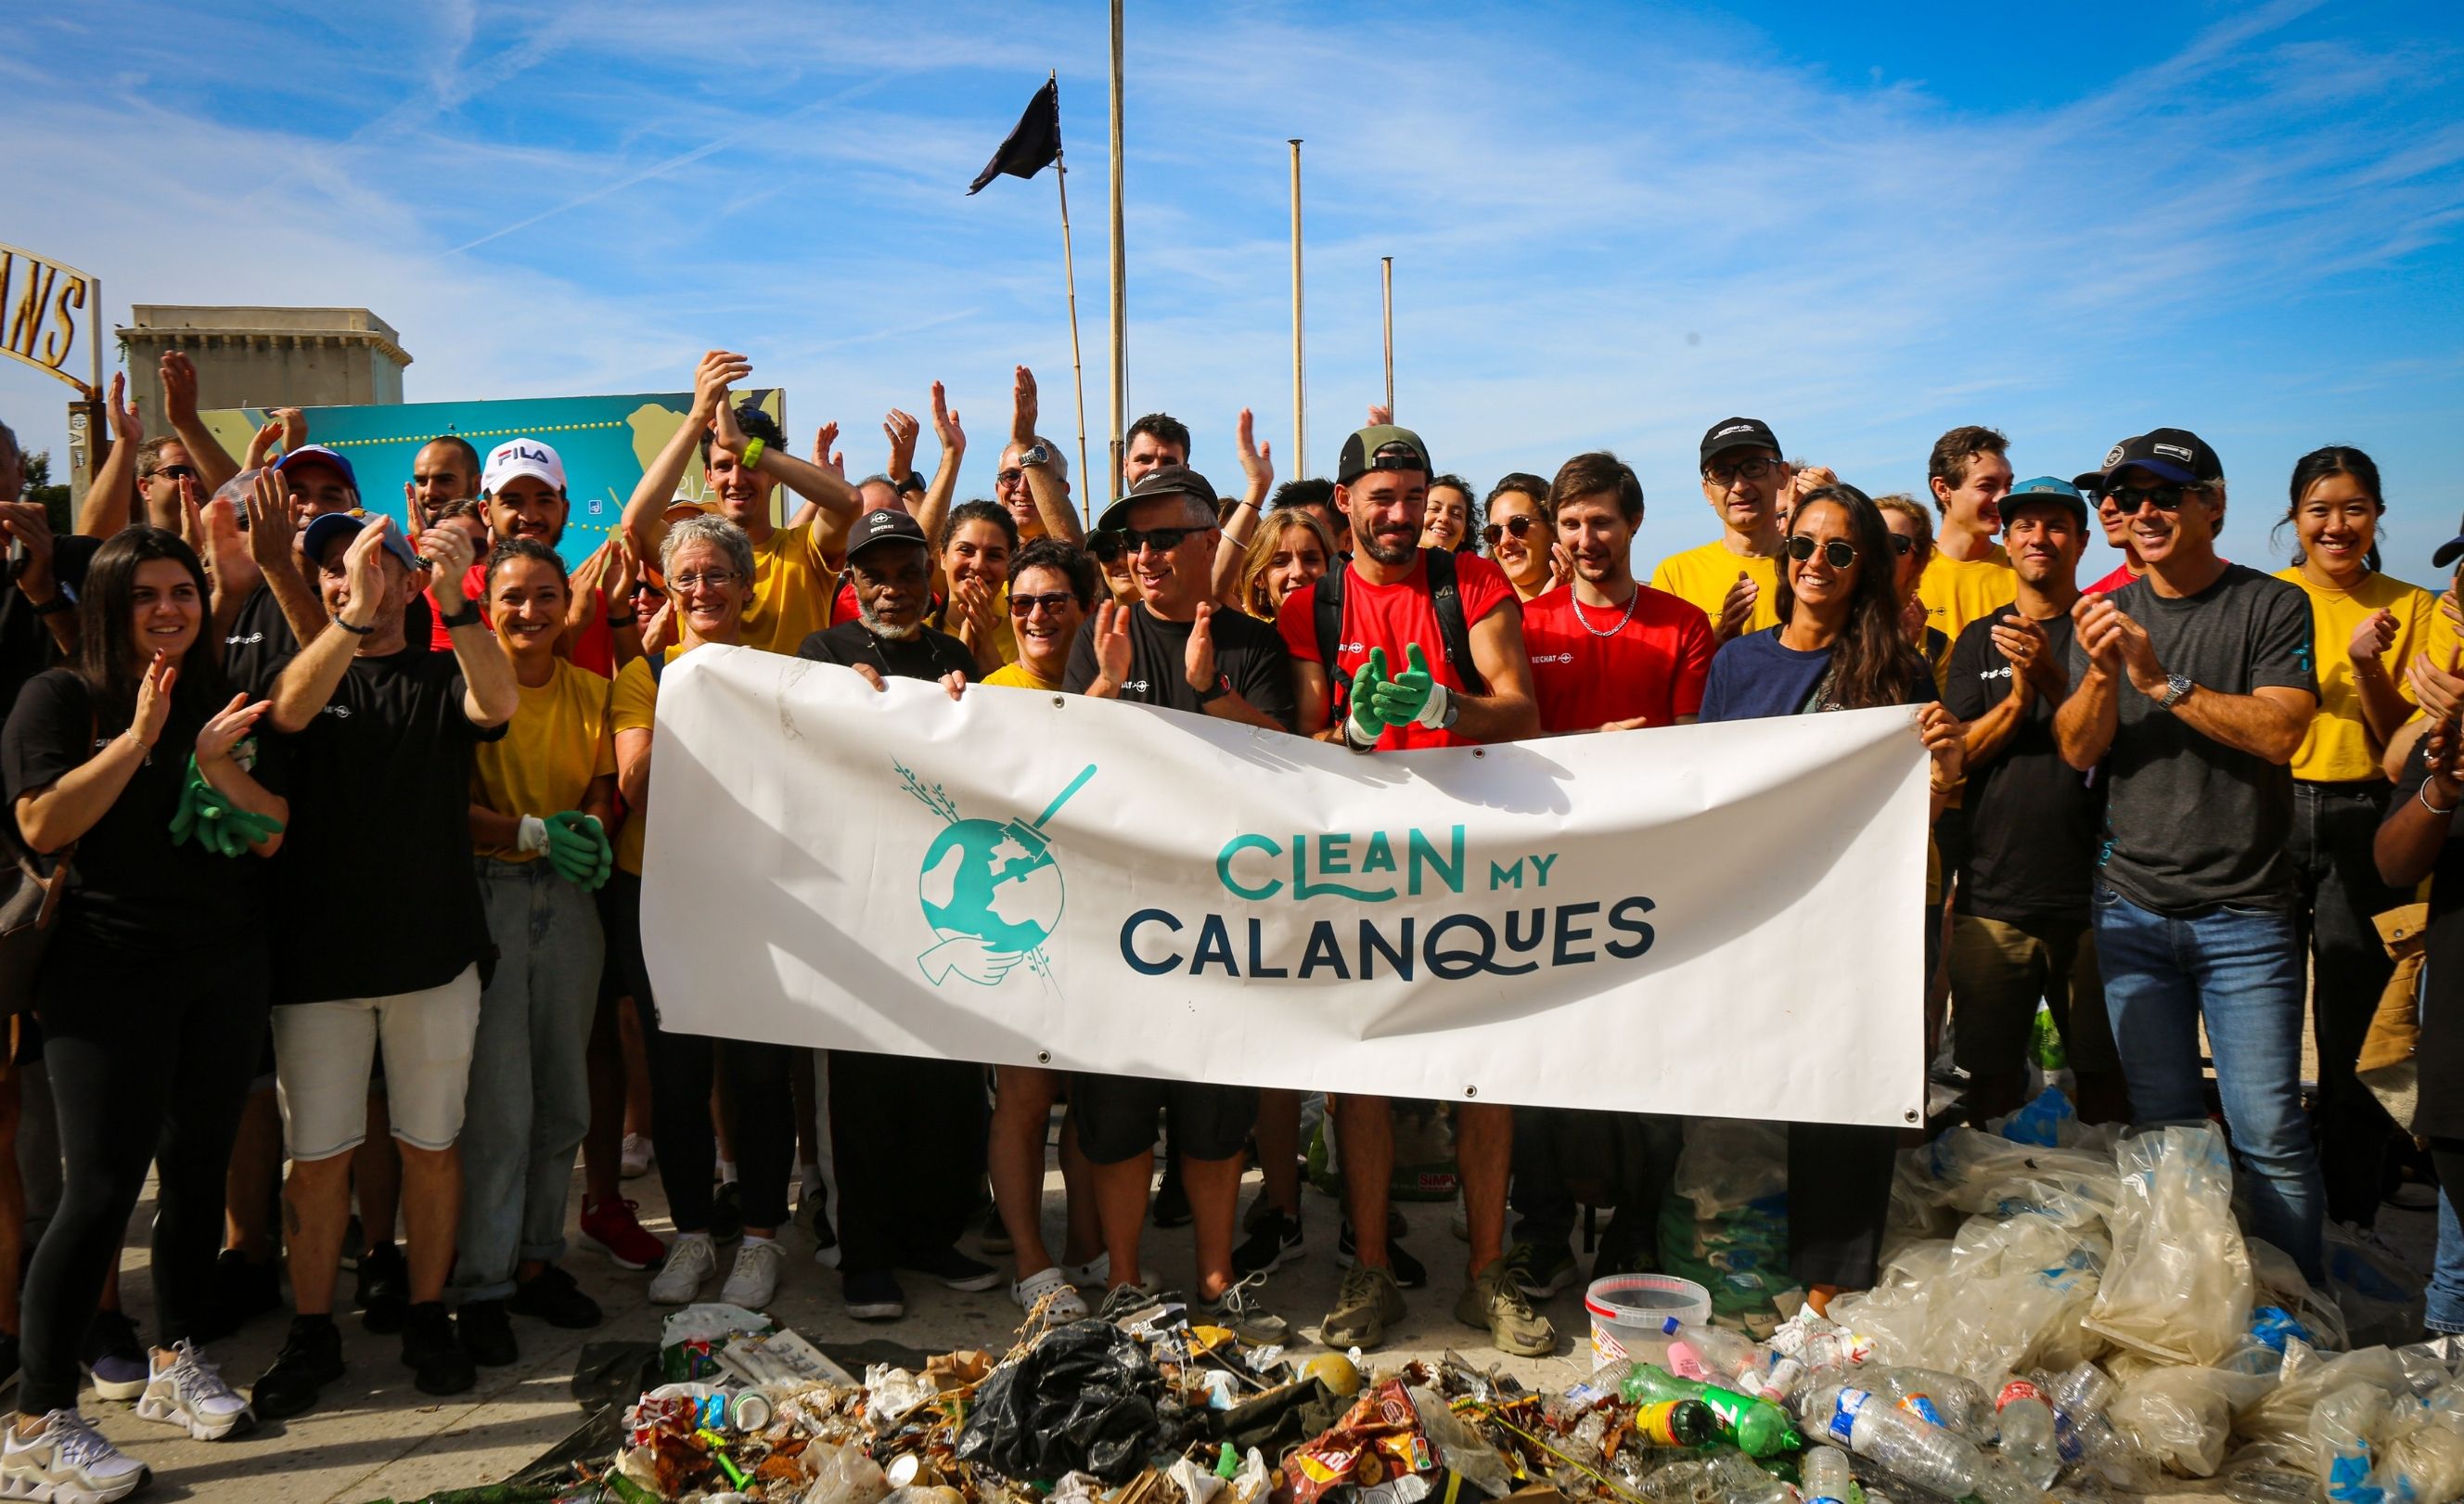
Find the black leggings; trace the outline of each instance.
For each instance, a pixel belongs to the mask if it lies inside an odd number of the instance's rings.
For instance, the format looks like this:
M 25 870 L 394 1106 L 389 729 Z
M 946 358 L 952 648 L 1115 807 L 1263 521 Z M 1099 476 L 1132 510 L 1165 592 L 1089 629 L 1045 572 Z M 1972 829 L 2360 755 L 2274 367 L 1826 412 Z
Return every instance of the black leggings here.
M 203 1316 L 224 1231 L 225 1180 L 242 1110 L 257 1066 L 268 1021 L 269 973 L 265 946 L 254 939 L 209 951 L 146 958 L 64 932 L 56 937 L 33 989 L 64 1161 L 62 1199 L 31 1262 L 25 1284 L 20 1409 L 33 1416 L 74 1406 L 78 1391 L 80 1348 L 152 1161 L 159 1165 L 157 1213 L 152 1231 L 152 1272 L 161 1344 L 183 1340 Z
M 664 1031 L 659 1022 L 642 948 L 640 926 L 641 878 L 620 871 L 601 889 L 601 911 L 611 964 L 635 998 L 649 1075 L 654 1153 L 673 1226 L 680 1232 L 707 1231 L 713 1209 L 716 1149 L 710 1104 L 715 1071 L 726 1072 L 743 1220 L 748 1228 L 780 1228 L 788 1221 L 787 1189 L 793 1167 L 796 1132 L 789 1074 L 795 1047 Z

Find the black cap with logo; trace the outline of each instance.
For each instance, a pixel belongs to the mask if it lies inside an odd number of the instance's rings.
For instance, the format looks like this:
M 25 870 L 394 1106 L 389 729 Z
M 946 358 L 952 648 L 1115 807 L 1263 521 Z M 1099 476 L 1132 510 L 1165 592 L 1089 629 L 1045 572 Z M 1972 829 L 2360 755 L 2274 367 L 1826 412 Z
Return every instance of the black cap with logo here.
M 1111 503 L 1099 518 L 1096 525 L 1099 530 L 1111 530 L 1125 526 L 1130 508 L 1135 502 L 1159 497 L 1183 496 L 1199 498 L 1212 511 L 1219 505 L 1219 495 L 1203 476 L 1186 466 L 1165 465 L 1149 472 L 1133 484 L 1127 495 Z
M 2138 467 L 2178 485 L 2204 485 L 2222 479 L 2221 464 L 2213 450 L 2195 434 L 2184 429 L 2159 428 L 2118 443 L 2107 453 L 2101 468 L 2074 476 L 2073 484 L 2088 495 L 2101 497 L 2110 484 L 2111 477 L 2125 468 Z
M 920 524 L 904 508 L 883 507 L 863 514 L 851 529 L 846 552 L 849 560 L 868 549 L 886 542 L 904 542 L 923 546 L 928 542 Z
M 1779 442 L 1769 426 L 1763 420 L 1739 416 L 1721 420 L 1705 432 L 1701 444 L 1700 460 L 1705 467 L 1718 454 L 1729 450 L 1741 448 L 1763 448 L 1776 454 L 1782 451 Z

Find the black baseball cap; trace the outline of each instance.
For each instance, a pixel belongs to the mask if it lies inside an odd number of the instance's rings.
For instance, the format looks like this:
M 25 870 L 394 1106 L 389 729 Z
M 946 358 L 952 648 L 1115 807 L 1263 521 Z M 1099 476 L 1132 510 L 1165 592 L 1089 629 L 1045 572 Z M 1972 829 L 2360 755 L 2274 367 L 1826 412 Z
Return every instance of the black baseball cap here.
M 2222 466 L 2213 450 L 2194 433 L 2183 429 L 2160 428 L 2117 443 L 2106 454 L 2101 468 L 2074 476 L 2073 483 L 2085 493 L 2100 497 L 2108 487 L 2111 477 L 2124 468 L 2139 467 L 2179 485 L 2204 485 L 2222 479 Z
M 1765 448 L 1776 454 L 1781 453 L 1781 446 L 1770 427 L 1758 418 L 1731 417 L 1722 420 L 1707 430 L 1701 443 L 1700 463 L 1705 467 L 1719 453 L 1737 448 Z
M 1098 530 L 1111 530 L 1125 526 L 1129 510 L 1134 502 L 1160 497 L 1182 496 L 1195 498 L 1204 502 L 1211 511 L 1219 505 L 1219 495 L 1202 475 L 1185 466 L 1165 465 L 1149 472 L 1132 486 L 1126 495 L 1110 504 L 1097 520 Z
M 1432 476 L 1437 474 L 1425 445 L 1416 431 L 1390 424 L 1370 426 L 1354 432 L 1345 442 L 1339 457 L 1337 483 L 1348 485 L 1374 470 L 1419 471 Z
M 863 514 L 852 528 L 846 552 L 850 560 L 867 549 L 885 542 L 905 542 L 926 547 L 927 540 L 919 523 L 904 508 L 883 507 Z
M 2464 522 L 2459 522 L 2459 535 L 2439 546 L 2432 555 L 2433 567 L 2445 569 L 2464 553 Z M 71 540 L 60 540 L 63 545 Z

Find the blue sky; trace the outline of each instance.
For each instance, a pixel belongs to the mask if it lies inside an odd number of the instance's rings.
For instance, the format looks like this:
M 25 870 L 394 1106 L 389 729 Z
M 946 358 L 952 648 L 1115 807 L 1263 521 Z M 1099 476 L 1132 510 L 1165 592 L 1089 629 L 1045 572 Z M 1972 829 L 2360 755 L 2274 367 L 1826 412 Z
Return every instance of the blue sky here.
M 2447 4 L 1959 6 L 1163 6 L 1133 1 L 1127 28 L 1131 412 L 1165 408 L 1197 431 L 1197 466 L 1231 485 L 1233 414 L 1247 404 L 1290 476 L 1286 137 L 1307 138 L 1310 461 L 1320 474 L 1379 387 L 1378 256 L 1396 256 L 1398 416 L 1477 483 L 1606 445 L 1636 463 L 1649 498 L 1645 560 L 1711 536 L 1692 466 L 1701 431 L 1731 411 L 1769 419 L 1790 449 L 1873 491 L 1918 488 L 1931 438 L 1962 421 L 2003 428 L 2021 475 L 2087 469 L 2123 434 L 2172 423 L 2207 435 L 2234 481 L 2228 551 L 2263 563 L 2292 459 L 2320 442 L 2360 443 L 2386 470 L 2391 564 L 2417 580 L 2464 504 L 2453 447 L 2464 423 L 2464 39 Z M 853 467 L 879 466 L 878 414 L 946 380 L 975 442 L 965 491 L 988 491 L 1015 361 L 1042 377 L 1047 431 L 1070 440 L 1069 357 L 1051 175 L 961 193 L 1049 68 L 1060 69 L 1096 462 L 1104 428 L 1105 8 L 1099 3 L 683 7 L 643 3 L 33 7 L 11 3 L 0 107 L 11 182 L 0 235 L 100 274 L 121 321 L 129 301 L 364 303 L 403 330 L 410 401 L 680 388 L 704 347 L 734 346 L 787 391 L 793 428 L 842 420 Z M 0 413 L 37 447 L 60 445 L 63 387 L 0 362 Z

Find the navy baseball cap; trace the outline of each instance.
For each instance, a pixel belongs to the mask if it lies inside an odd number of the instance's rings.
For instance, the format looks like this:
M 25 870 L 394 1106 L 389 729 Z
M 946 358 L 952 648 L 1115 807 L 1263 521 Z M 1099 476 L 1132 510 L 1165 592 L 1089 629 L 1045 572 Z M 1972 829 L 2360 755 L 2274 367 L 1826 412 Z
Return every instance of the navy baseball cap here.
M 2006 520 L 2018 508 L 2031 502 L 2053 501 L 2062 505 L 2083 528 L 2088 520 L 2088 506 L 2079 488 L 2072 483 L 2049 476 L 2029 478 L 2015 483 L 2000 502 L 2000 510 Z
M 2432 555 L 2433 567 L 2446 568 L 2460 556 L 2464 556 L 2464 522 L 2459 522 L 2459 535 L 2440 545 Z
M 373 519 L 355 513 L 328 513 L 314 519 L 302 532 L 302 545 L 305 556 L 312 565 L 320 564 L 326 551 L 332 547 L 337 540 L 356 537 Z M 397 527 L 389 529 L 382 544 L 408 569 L 415 572 L 425 567 L 425 562 L 415 554 Z
M 347 486 L 356 493 L 358 488 L 354 470 L 348 458 L 330 447 L 309 444 L 292 452 L 279 460 L 275 467 L 278 472 L 286 472 L 297 465 L 325 464 L 339 471 Z
M 2213 450 L 2194 433 L 2183 429 L 2160 428 L 2117 443 L 2107 453 L 2101 468 L 2074 477 L 2074 484 L 2085 493 L 2101 496 L 2116 474 L 2126 468 L 2141 468 L 2177 485 L 2207 485 L 2222 478 L 2221 463 Z

